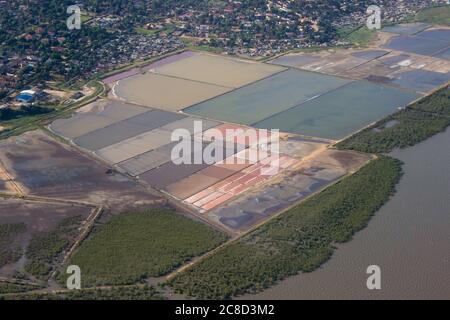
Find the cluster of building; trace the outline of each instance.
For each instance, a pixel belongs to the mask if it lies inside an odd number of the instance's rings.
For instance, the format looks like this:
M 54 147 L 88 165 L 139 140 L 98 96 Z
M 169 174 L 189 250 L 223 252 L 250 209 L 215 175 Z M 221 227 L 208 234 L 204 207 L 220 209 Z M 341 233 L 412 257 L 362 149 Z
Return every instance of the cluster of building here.
M 40 102 L 48 99 L 48 94 L 42 91 L 28 90 L 23 90 L 14 97 L 10 97 L 4 100 L 0 105 L 0 109 L 4 109 L 25 106 L 30 106 L 36 104 Z
M 131 61 L 147 59 L 149 58 L 159 56 L 182 48 L 186 45 L 181 40 L 176 37 L 168 35 L 164 37 L 159 35 L 150 36 L 137 34 L 119 33 L 114 39 L 110 41 L 93 53 L 95 56 L 98 64 L 92 69 L 92 73 L 102 72 L 110 70 L 119 65 L 123 64 L 127 64 Z
M 254 56 L 270 56 L 286 50 L 299 47 L 307 42 L 311 35 L 320 30 L 316 21 L 289 8 L 289 2 L 281 1 L 268 1 L 266 6 L 261 7 L 255 6 L 251 7 L 245 6 L 241 1 L 229 1 L 225 7 L 211 7 L 206 11 L 199 9 L 189 9 L 184 13 L 173 18 L 170 23 L 177 25 L 177 29 L 183 36 L 194 40 L 201 44 L 209 45 L 220 48 L 230 54 Z
M 28 104 L 37 102 L 39 96 L 23 90 L 27 88 L 28 83 L 34 83 L 40 90 L 45 88 L 45 82 L 39 73 L 43 65 L 53 64 L 56 68 L 53 73 L 66 77 L 72 75 L 87 78 L 97 73 L 108 71 L 122 64 L 128 64 L 132 61 L 144 59 L 165 54 L 184 47 L 184 43 L 179 38 L 168 35 L 164 36 L 158 35 L 148 36 L 117 30 L 116 34 L 99 47 L 78 55 L 72 55 L 69 59 L 65 59 L 66 54 L 65 39 L 59 39 L 60 46 L 50 48 L 52 51 L 61 55 L 62 61 L 57 61 L 50 59 L 45 60 L 27 51 L 26 54 L 19 54 L 0 56 L 0 101 L 3 106 L 20 103 Z M 37 32 L 28 34 L 30 42 L 37 37 Z M 97 21 L 101 24 L 105 21 L 116 21 L 115 19 L 104 18 Z M 45 34 L 39 26 L 39 34 Z M 28 35 L 21 35 L 22 40 Z M 44 39 L 48 38 L 40 36 Z
M 448 4 L 448 0 L 430 0 L 426 1 L 420 0 L 403 0 L 387 1 L 380 0 L 372 2 L 375 5 L 379 5 L 382 10 L 382 24 L 390 24 L 398 22 L 415 15 L 419 11 L 430 6 L 430 2 L 436 5 L 444 5 Z M 340 19 L 333 22 L 334 27 L 353 26 L 359 26 L 363 25 L 367 19 L 367 14 L 363 11 L 355 12 L 353 14 L 344 16 Z
M 28 73 L 32 72 L 32 71 L 41 60 L 40 58 L 34 55 L 27 55 L 23 56 L 19 55 L 14 55 L 10 57 L 0 57 L 0 97 L 2 99 L 12 93 L 19 84 L 21 71 L 26 69 Z
M 219 48 L 229 54 L 252 56 L 272 56 L 293 49 L 325 45 L 325 46 L 341 44 L 330 32 L 333 28 L 364 25 L 368 15 L 364 9 L 373 4 L 379 5 L 383 11 L 383 22 L 389 23 L 401 20 L 430 5 L 430 1 L 424 0 L 383 0 L 369 1 L 355 5 L 354 1 L 342 1 L 338 4 L 326 1 L 319 3 L 314 3 L 307 1 L 267 1 L 263 4 L 250 5 L 244 1 L 228 0 L 225 5 L 216 6 L 210 5 L 207 10 L 197 7 L 187 8 L 182 12 L 163 21 L 176 26 L 176 30 L 185 37 L 200 44 Z M 447 3 L 447 0 L 434 0 L 436 4 Z

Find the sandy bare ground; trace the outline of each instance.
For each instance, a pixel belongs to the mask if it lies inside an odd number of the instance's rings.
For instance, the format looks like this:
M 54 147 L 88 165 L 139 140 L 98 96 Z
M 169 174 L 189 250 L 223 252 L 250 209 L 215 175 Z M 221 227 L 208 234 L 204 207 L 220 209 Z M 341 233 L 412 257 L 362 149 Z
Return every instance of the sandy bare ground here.
M 119 81 L 114 87 L 113 94 L 124 100 L 146 106 L 159 108 L 164 110 L 173 111 L 177 111 L 192 105 L 223 94 L 231 90 L 232 88 L 182 79 L 174 77 L 161 75 L 148 72 L 145 74 L 141 74 Z
M 47 93 L 50 95 L 58 97 L 62 99 L 68 99 L 73 93 L 74 92 L 70 92 L 58 90 L 55 90 L 47 89 L 43 91 Z
M 0 160 L 0 192 L 3 192 L 7 194 L 11 194 L 21 196 L 25 194 L 24 188 L 20 183 L 15 181 L 5 169 Z
M 21 248 L 23 256 L 16 262 L 0 267 L 0 277 L 8 279 L 13 279 L 17 271 L 22 272 L 27 260 L 24 254 L 29 244 L 31 239 L 35 234 L 43 232 L 49 232 L 55 229 L 64 219 L 78 216 L 81 217 L 80 232 L 88 227 L 90 219 L 94 212 L 95 208 L 79 204 L 53 203 L 49 201 L 30 200 L 19 197 L 15 198 L 12 197 L 8 198 L 0 198 L 0 224 L 15 224 L 20 223 L 25 224 L 26 228 L 25 232 L 20 233 L 14 236 L 10 243 L 11 248 Z M 76 239 L 70 239 L 72 243 Z M 34 280 L 32 276 L 30 280 Z
M 89 158 L 74 149 L 59 142 L 49 137 L 40 131 L 33 131 L 0 142 L 0 161 L 3 165 L 3 174 L 6 181 L 14 181 L 18 187 L 17 193 L 44 198 L 67 200 L 106 206 L 118 212 L 128 207 L 138 206 L 153 205 L 162 201 L 155 193 L 123 175 L 112 170 L 108 167 Z

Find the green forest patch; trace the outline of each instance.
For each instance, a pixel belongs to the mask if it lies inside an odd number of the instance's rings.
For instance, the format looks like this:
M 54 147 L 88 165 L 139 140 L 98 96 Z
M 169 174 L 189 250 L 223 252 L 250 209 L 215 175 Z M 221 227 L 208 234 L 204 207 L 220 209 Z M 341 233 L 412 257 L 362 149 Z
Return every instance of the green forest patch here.
M 82 216 L 74 216 L 61 221 L 54 230 L 46 232 L 40 232 L 33 235 L 27 248 L 25 254 L 27 261 L 24 268 L 26 272 L 42 280 L 46 280 L 54 269 L 62 252 L 68 248 L 70 244 L 77 234 L 82 220 Z
M 10 263 L 13 263 L 20 259 L 22 252 L 20 248 L 13 245 L 12 244 L 14 240 L 15 236 L 26 231 L 26 227 L 25 224 L 17 223 L 19 224 L 1 224 L 0 227 L 0 268 Z
M 19 284 L 3 282 L 0 282 L 0 295 L 5 294 L 16 293 L 20 293 L 34 290 L 41 289 L 42 287 L 31 285 Z
M 226 299 L 240 294 L 257 292 L 266 288 L 287 277 L 303 272 L 313 271 L 330 258 L 334 250 L 334 244 L 349 241 L 355 233 L 365 227 L 372 216 L 395 193 L 395 187 L 402 175 L 401 162 L 390 157 L 381 157 L 367 165 L 359 171 L 284 213 L 238 241 L 227 246 L 179 274 L 168 283 L 178 292 L 202 299 Z
M 70 264 L 80 266 L 82 275 L 82 287 L 106 285 L 134 284 L 148 277 L 155 277 L 164 275 L 189 260 L 218 246 L 226 240 L 227 236 L 200 223 L 191 220 L 166 209 L 154 209 L 141 212 L 125 213 L 114 217 L 102 226 L 97 227 L 92 236 L 84 242 L 71 259 Z
M 58 293 L 34 293 L 20 294 L 4 296 L 3 299 L 14 300 L 163 300 L 164 298 L 154 287 L 146 286 L 131 286 L 129 287 L 121 287 L 105 289 L 85 290 L 75 290 Z M 22 291 L 16 291 L 17 294 Z M 3 298 L 0 295 L 0 300 Z M 1 284 L 0 289 L 1 291 Z

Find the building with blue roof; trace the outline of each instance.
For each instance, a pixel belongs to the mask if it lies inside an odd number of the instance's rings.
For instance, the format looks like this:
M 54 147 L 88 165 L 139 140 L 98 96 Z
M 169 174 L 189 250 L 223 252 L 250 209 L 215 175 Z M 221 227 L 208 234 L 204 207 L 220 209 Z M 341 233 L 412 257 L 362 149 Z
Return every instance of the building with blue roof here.
M 36 93 L 34 91 L 28 90 L 24 90 L 26 91 L 23 91 L 15 98 L 17 102 L 18 101 L 24 103 L 30 103 L 34 101 Z

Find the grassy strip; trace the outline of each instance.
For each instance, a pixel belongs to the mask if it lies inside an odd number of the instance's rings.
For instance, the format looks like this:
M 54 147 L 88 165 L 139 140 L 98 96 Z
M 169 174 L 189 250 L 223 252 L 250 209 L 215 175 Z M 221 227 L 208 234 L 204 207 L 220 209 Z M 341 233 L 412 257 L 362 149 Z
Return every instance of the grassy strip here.
M 338 144 L 336 148 L 354 150 L 363 152 L 376 153 L 387 153 L 396 148 L 403 148 L 417 144 L 438 133 L 445 131 L 450 124 L 450 90 L 444 88 L 429 96 L 413 104 L 406 109 L 394 114 Z
M 370 30 L 365 26 L 355 29 L 347 28 L 343 28 L 339 30 L 338 29 L 338 34 L 342 39 L 347 41 L 357 46 L 367 46 L 377 38 L 377 32 L 373 30 Z
M 195 257 L 213 249 L 228 239 L 225 235 L 197 222 L 191 220 L 166 209 L 153 209 L 142 212 L 126 213 L 114 217 L 109 221 L 95 230 L 91 238 L 85 241 L 72 257 L 70 264 L 78 265 L 82 271 L 82 283 L 83 287 L 103 285 L 112 285 L 133 284 L 150 277 L 155 277 L 163 275 Z
M 66 218 L 57 226 L 55 230 L 48 232 L 41 232 L 34 235 L 31 240 L 26 252 L 27 262 L 24 269 L 30 274 L 42 279 L 46 279 L 54 268 L 56 262 L 62 251 L 66 249 L 77 232 L 81 219 L 80 215 L 75 217 Z
M 20 293 L 29 291 L 34 290 L 41 288 L 41 287 L 29 285 L 17 284 L 2 282 L 0 282 L 0 294 Z
M 138 34 L 139 34 L 147 36 L 152 36 L 157 34 L 162 30 L 156 29 L 151 29 L 151 30 L 143 28 L 135 28 L 134 31 Z
M 28 117 L 32 116 L 36 116 L 49 113 L 53 111 L 55 109 L 45 107 L 29 106 L 24 106 L 19 109 L 0 109 L 0 120 L 2 123 L 6 123 L 9 121 L 13 121 L 20 118 Z
M 234 243 L 227 246 L 179 274 L 168 283 L 177 291 L 197 298 L 210 299 L 224 299 L 246 293 L 253 293 L 266 288 L 287 277 L 303 272 L 313 271 L 330 258 L 334 249 L 333 244 L 349 241 L 354 233 L 364 228 L 372 216 L 395 192 L 395 187 L 402 174 L 401 161 L 383 156 L 373 161 L 359 171 L 295 207 Z
M 26 227 L 25 224 L 1 224 L 0 227 L 0 267 L 12 263 L 16 262 L 21 256 L 21 252 L 20 248 L 11 247 L 11 243 L 15 236 L 26 231 Z
M 133 286 L 131 287 L 122 287 L 107 289 L 85 290 L 75 290 L 62 293 L 34 293 L 3 296 L 0 299 L 17 300 L 161 300 L 165 298 L 153 287 L 145 286 L 143 287 Z
M 134 29 L 134 31 L 138 34 L 140 34 L 146 36 L 153 36 L 162 33 L 169 34 L 173 33 L 176 29 L 177 28 L 173 25 L 167 25 L 165 28 L 161 29 L 153 29 L 139 28 L 139 27 Z

